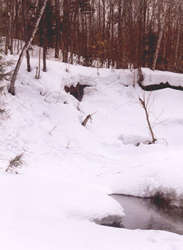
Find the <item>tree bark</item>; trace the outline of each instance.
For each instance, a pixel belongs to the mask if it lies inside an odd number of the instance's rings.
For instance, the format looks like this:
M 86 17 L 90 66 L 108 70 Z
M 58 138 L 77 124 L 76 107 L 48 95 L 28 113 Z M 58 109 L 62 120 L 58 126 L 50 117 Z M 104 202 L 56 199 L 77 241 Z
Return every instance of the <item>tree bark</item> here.
M 30 72 L 31 72 L 30 58 L 30 55 L 29 50 L 26 50 L 26 54 L 27 64 L 27 71 Z
M 56 33 L 55 48 L 55 58 L 59 58 L 60 44 L 60 31 L 61 33 L 60 28 L 60 5 L 59 0 L 55 0 L 55 10 L 56 26 Z
M 5 47 L 5 53 L 7 56 L 8 52 L 9 48 L 10 48 L 11 32 L 12 28 L 11 27 L 12 23 L 11 19 L 12 20 L 11 5 L 11 4 L 10 0 L 7 0 L 6 6 L 7 8 L 7 17 L 6 17 L 8 21 L 7 22 L 6 38 Z
M 165 6 L 165 9 L 163 14 L 161 23 L 160 24 L 160 28 L 159 35 L 158 39 L 155 53 L 153 61 L 152 70 L 155 70 L 156 68 L 157 61 L 160 49 L 161 43 L 163 36 L 164 29 L 166 21 L 167 10 L 167 6 Z
M 10 94 L 15 95 L 15 83 L 17 76 L 19 70 L 22 62 L 25 51 L 28 49 L 32 42 L 38 29 L 39 24 L 42 17 L 47 4 L 48 0 L 44 0 L 44 2 L 42 6 L 38 17 L 33 30 L 31 35 L 27 42 L 25 44 L 21 52 L 18 60 L 13 74 L 11 80 L 9 89 L 9 93 L 12 93 Z
M 175 57 L 174 61 L 175 59 L 174 64 L 175 70 L 177 70 L 178 66 L 178 61 L 180 50 L 181 34 L 182 29 L 183 25 L 182 13 L 183 7 L 182 2 L 180 2 L 179 10 L 178 12 L 179 16 L 177 25 L 178 29 L 177 27 L 178 30 L 177 31 L 177 36 L 175 50 Z
M 47 50 L 47 48 L 45 44 L 43 47 L 43 72 L 47 72 L 46 58 Z

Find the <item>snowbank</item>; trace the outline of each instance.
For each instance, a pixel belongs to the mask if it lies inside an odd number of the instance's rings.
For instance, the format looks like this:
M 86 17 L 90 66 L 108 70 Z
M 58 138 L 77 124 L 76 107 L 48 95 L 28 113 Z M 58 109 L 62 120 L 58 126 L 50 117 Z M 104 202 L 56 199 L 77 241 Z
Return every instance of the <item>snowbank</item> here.
M 150 139 L 143 110 L 138 101 L 139 96 L 149 95 L 137 87 L 131 87 L 135 82 L 134 73 L 129 70 L 107 70 L 68 65 L 53 61 L 48 61 L 48 73 L 41 72 L 41 80 L 35 80 L 35 69 L 38 63 L 36 59 L 32 59 L 32 73 L 26 73 L 24 60 L 16 85 L 16 96 L 12 96 L 7 93 L 1 97 L 1 105 L 6 110 L 5 114 L 1 114 L 0 125 L 1 134 L 0 141 L 1 162 L 0 191 L 1 202 L 0 211 L 1 224 L 0 229 L 2 239 L 0 245 L 3 250 L 37 250 L 78 249 L 105 250 L 109 249 L 144 250 L 181 250 L 183 241 L 179 235 L 157 231 L 134 231 L 103 227 L 95 224 L 94 221 L 100 221 L 104 218 L 121 218 L 125 215 L 118 203 L 107 195 L 113 193 L 122 193 L 143 196 L 147 196 L 154 190 L 160 188 L 172 188 L 179 194 L 183 193 L 182 152 L 183 147 L 182 128 L 183 121 L 182 117 L 183 93 L 171 90 L 163 90 L 150 94 L 150 112 L 155 135 L 158 140 L 156 144 L 152 145 L 143 144 L 143 142 Z M 145 77 L 147 81 L 163 81 L 170 78 L 177 84 L 181 78 L 180 74 L 153 72 L 145 68 Z M 78 82 L 92 86 L 85 89 L 85 94 L 82 102 L 78 102 L 74 97 L 64 91 L 64 85 L 73 85 Z M 10 160 L 22 152 L 24 163 L 21 168 L 16 168 L 17 175 L 5 173 Z M 84 128 L 81 124 L 89 113 L 92 118 Z

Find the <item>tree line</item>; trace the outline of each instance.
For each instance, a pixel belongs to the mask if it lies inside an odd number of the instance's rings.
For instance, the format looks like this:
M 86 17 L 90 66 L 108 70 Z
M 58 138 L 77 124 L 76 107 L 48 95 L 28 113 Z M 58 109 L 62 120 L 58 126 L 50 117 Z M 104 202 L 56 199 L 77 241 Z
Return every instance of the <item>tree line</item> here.
M 177 72 L 183 72 L 183 0 L 80 0 L 48 0 L 37 31 L 32 43 L 41 47 L 43 51 L 44 66 L 42 70 L 46 71 L 46 58 L 48 48 L 53 48 L 55 58 L 60 58 L 63 62 L 72 63 L 77 63 L 87 66 L 123 68 L 134 67 L 134 68 L 145 67 L 149 67 L 153 69 L 166 70 Z M 20 46 L 19 41 L 28 41 L 45 0 L 0 0 L 1 7 L 0 12 L 0 35 L 5 37 L 5 53 L 13 53 Z M 30 56 L 28 48 L 26 51 L 28 70 L 30 72 Z

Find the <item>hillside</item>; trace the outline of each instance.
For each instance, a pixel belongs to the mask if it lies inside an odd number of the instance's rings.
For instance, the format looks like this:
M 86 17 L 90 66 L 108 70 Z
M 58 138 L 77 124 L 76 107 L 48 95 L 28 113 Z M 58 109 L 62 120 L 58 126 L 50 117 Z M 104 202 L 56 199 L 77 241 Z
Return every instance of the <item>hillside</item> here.
M 32 61 L 33 69 L 31 73 L 26 73 L 26 66 L 24 61 L 17 79 L 16 88 L 16 96 L 12 96 L 5 90 L 0 96 L 1 108 L 6 112 L 1 112 L 0 125 L 1 136 L 0 141 L 1 162 L 0 189 L 1 204 L 0 209 L 1 223 L 0 227 L 1 237 L 1 245 L 3 250 L 55 250 L 59 249 L 80 250 L 117 250 L 123 247 L 127 250 L 181 250 L 183 241 L 181 236 L 172 233 L 157 231 L 148 231 L 120 229 L 98 225 L 93 222 L 110 215 L 120 219 L 125 215 L 118 203 L 108 195 L 114 193 L 148 197 L 158 190 L 173 190 L 179 197 L 183 192 L 182 154 L 183 146 L 183 138 L 182 134 L 183 122 L 182 114 L 183 92 L 168 89 L 145 94 L 137 85 L 133 86 L 136 82 L 136 73 L 129 70 L 98 69 L 74 65 L 67 65 L 56 61 L 48 60 L 48 73 L 41 72 L 41 79 L 35 80 L 37 61 L 34 57 Z M 145 83 L 156 83 L 160 81 L 169 81 L 174 84 L 183 84 L 182 75 L 168 72 L 152 71 L 144 68 Z M 139 102 L 139 97 L 144 98 L 149 101 L 149 112 L 155 135 L 157 139 L 156 144 L 147 144 L 151 139 L 147 126 L 144 111 Z M 74 86 L 78 83 L 91 86 L 84 89 L 84 99 L 80 102 L 70 94 L 64 91 L 64 86 Z M 20 154 L 23 154 L 21 167 L 12 166 L 6 171 L 10 161 Z M 84 128 L 81 124 L 89 113 L 91 117 Z

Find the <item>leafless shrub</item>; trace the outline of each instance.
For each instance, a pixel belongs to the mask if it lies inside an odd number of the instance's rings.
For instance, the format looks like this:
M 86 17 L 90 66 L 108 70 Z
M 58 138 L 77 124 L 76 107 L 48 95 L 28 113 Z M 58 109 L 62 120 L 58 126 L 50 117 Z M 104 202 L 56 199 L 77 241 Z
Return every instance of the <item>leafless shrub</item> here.
M 172 189 L 159 188 L 151 195 L 150 199 L 152 203 L 153 204 L 159 209 L 169 214 L 177 215 L 178 216 L 183 215 L 183 195 L 177 194 L 176 190 Z
M 151 202 L 159 208 L 163 209 L 164 210 L 169 209 L 171 205 L 172 199 L 175 199 L 176 195 L 175 196 L 175 192 L 166 192 L 162 190 L 157 190 L 151 198 Z
M 151 137 L 152 140 L 151 141 L 149 144 L 153 144 L 158 140 L 155 137 L 153 129 L 151 124 L 150 117 L 149 105 L 150 95 L 149 95 L 147 99 L 145 95 L 145 93 L 142 98 L 140 97 L 139 96 L 139 101 L 143 109 L 144 109 L 146 120 L 148 127 Z

